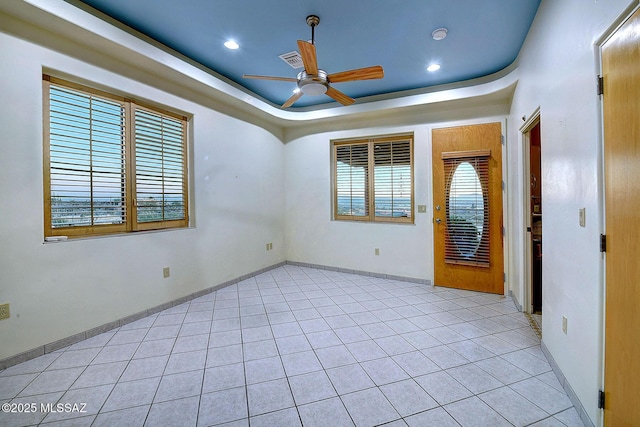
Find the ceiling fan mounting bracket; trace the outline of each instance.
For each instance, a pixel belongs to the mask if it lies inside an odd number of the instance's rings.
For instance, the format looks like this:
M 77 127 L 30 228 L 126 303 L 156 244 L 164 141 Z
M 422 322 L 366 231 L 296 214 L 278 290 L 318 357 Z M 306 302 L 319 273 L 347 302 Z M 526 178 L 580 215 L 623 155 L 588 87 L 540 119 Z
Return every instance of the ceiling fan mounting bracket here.
M 320 21 L 320 19 L 318 16 L 314 15 L 308 15 L 306 19 L 306 23 L 313 28 L 314 27 L 318 25 Z

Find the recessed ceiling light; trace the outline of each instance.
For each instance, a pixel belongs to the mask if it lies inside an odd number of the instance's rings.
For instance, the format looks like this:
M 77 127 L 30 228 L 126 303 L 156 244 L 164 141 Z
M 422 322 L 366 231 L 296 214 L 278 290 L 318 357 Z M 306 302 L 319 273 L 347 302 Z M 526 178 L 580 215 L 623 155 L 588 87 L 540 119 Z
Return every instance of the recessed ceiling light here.
M 444 39 L 445 38 L 446 38 L 448 32 L 447 28 L 438 28 L 432 32 L 432 36 L 434 40 L 439 41 Z
M 427 67 L 427 71 L 432 72 L 439 70 L 442 67 L 438 64 L 432 64 Z
M 238 49 L 239 47 L 238 43 L 233 40 L 229 40 L 224 43 L 224 46 L 229 49 L 234 50 Z

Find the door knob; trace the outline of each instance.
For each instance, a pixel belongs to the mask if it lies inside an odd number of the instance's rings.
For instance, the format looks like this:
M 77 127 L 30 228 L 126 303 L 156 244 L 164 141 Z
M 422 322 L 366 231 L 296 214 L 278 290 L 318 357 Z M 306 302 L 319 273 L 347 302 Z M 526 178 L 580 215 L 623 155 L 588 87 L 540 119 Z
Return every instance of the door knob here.
M 434 221 L 438 224 L 442 223 L 441 222 L 441 219 L 439 218 L 438 218 Z

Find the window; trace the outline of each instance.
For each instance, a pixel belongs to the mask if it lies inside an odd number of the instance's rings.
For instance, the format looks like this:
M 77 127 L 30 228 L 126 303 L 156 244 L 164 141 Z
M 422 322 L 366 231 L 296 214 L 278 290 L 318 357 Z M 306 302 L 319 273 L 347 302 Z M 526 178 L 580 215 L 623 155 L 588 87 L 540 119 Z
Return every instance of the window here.
M 413 135 L 394 136 L 332 142 L 333 192 L 334 218 L 340 220 L 351 220 L 413 223 Z
M 100 235 L 145 230 L 184 227 L 188 226 L 188 216 L 186 150 L 186 118 L 167 112 L 139 105 L 129 100 L 44 75 L 45 106 L 44 111 L 44 178 L 45 236 L 73 236 Z

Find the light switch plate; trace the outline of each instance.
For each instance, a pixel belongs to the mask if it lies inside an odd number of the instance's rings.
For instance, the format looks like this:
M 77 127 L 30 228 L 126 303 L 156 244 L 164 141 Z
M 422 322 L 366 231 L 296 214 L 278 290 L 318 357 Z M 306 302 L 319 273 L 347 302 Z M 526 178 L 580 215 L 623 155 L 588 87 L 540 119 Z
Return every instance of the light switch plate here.
M 585 227 L 586 221 L 586 208 L 582 208 L 580 209 L 579 210 L 579 224 L 581 227 Z
M 418 205 L 418 213 L 426 213 L 427 211 L 427 206 L 425 205 Z

